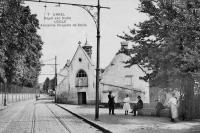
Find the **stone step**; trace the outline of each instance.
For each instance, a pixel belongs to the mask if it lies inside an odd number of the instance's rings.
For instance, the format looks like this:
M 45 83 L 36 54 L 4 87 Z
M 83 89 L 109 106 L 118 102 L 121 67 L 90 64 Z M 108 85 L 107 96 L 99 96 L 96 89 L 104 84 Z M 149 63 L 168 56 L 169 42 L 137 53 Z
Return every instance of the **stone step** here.
M 170 109 L 164 109 L 160 111 L 160 116 L 165 117 L 171 117 Z
M 140 110 L 138 110 L 138 115 L 143 116 L 156 116 L 156 112 L 155 108 L 144 108 Z M 170 117 L 171 116 L 170 111 L 170 110 L 166 108 L 166 109 L 161 110 L 160 113 L 160 117 Z
M 146 108 L 155 108 L 157 104 L 157 102 L 153 102 L 151 103 L 144 103 L 143 107 Z
M 138 115 L 145 116 L 155 116 L 156 114 L 156 110 L 153 108 L 144 108 L 140 110 L 138 110 Z

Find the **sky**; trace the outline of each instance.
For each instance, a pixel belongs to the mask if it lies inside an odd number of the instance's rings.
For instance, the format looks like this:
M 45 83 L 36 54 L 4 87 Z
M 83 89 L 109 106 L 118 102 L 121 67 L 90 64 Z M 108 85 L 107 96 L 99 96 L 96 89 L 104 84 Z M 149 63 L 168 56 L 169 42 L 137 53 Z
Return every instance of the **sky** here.
M 57 64 L 58 71 L 63 68 L 69 58 L 71 60 L 79 44 L 84 45 L 87 38 L 88 43 L 92 46 L 92 59 L 96 64 L 96 26 L 92 18 L 83 8 L 66 5 L 47 4 L 43 3 L 29 2 L 25 2 L 25 5 L 29 6 L 33 14 L 36 14 L 40 24 L 40 28 L 38 32 L 44 42 L 42 51 L 43 55 L 41 61 L 45 64 L 54 64 L 55 62 L 54 58 L 57 56 Z M 102 9 L 100 19 L 100 32 L 101 36 L 100 49 L 100 68 L 105 68 L 111 61 L 121 46 L 120 42 L 124 41 L 116 36 L 118 35 L 123 35 L 123 31 L 128 33 L 129 29 L 134 27 L 134 25 L 147 19 L 147 15 L 140 13 L 137 9 L 139 4 L 139 0 L 101 0 L 101 5 L 109 7 L 112 9 Z M 54 76 L 55 70 L 53 65 L 46 65 L 42 67 L 41 75 L 39 77 L 39 82 L 42 83 L 47 77 L 51 78 Z M 66 2 L 84 4 L 97 5 L 97 0 L 46 0 L 49 1 Z M 95 9 L 91 12 L 94 13 Z

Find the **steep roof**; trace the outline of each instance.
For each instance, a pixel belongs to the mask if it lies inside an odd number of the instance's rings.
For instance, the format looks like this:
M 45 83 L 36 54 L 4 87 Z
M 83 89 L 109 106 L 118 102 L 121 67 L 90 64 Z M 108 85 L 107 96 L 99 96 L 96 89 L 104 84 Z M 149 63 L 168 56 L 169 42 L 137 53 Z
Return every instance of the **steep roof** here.
M 110 67 L 117 63 L 122 62 L 120 63 L 125 63 L 126 60 L 127 62 L 130 58 L 130 57 L 122 53 L 118 53 L 120 54 L 116 54 L 113 58 L 111 62 L 110 62 L 108 66 L 106 66 L 102 75 L 102 76 L 108 72 Z M 134 65 L 137 65 L 141 70 L 142 71 L 145 73 L 149 71 L 147 70 L 141 66 L 137 64 Z
M 65 65 L 63 69 L 61 69 L 58 75 L 63 76 L 63 78 L 61 82 L 59 83 L 61 83 L 68 77 L 66 75 L 62 75 L 62 72 L 69 69 L 66 68 L 69 68 L 71 65 L 75 57 L 79 50 L 80 50 L 84 53 L 83 54 L 91 65 L 94 66 L 94 64 L 91 59 L 86 52 L 82 47 L 83 46 L 79 45 L 78 46 L 69 64 L 67 65 L 69 66 Z
M 130 59 L 130 57 L 122 53 L 118 54 L 116 54 L 110 63 L 105 69 L 105 70 L 101 76 L 101 83 L 105 84 L 109 84 L 117 86 L 119 86 L 127 88 L 127 85 L 122 81 L 124 78 L 124 76 L 131 76 L 135 75 L 137 77 L 143 76 L 147 73 L 150 72 L 148 71 L 144 68 L 141 66 L 137 65 L 137 64 L 130 67 L 124 67 L 127 65 L 124 62 Z M 138 87 L 136 86 L 135 87 L 137 88 L 132 88 L 131 86 L 131 89 L 136 89 L 137 91 Z M 141 84 L 139 82 L 138 86 Z
M 82 47 L 83 46 L 79 45 L 78 46 L 75 53 L 72 58 L 69 65 L 70 67 L 73 60 L 74 60 L 75 56 L 77 53 L 79 49 L 83 52 L 86 58 L 91 65 L 94 65 L 93 61 L 91 59 L 86 52 Z

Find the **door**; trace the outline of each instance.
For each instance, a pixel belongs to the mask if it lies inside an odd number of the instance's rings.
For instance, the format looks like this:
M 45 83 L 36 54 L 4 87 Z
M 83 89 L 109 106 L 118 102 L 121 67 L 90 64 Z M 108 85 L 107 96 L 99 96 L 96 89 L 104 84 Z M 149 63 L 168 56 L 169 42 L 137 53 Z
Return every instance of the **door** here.
M 86 99 L 86 92 L 78 92 L 78 104 L 87 104 Z

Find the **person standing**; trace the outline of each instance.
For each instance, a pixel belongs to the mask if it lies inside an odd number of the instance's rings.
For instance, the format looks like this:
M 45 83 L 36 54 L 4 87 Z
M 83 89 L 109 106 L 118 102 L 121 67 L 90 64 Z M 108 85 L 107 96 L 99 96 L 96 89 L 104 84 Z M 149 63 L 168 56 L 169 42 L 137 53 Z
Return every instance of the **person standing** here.
M 114 105 L 115 103 L 114 98 L 116 97 L 113 96 L 111 91 L 110 91 L 108 96 L 108 100 L 109 112 L 109 116 L 112 112 L 112 115 L 114 115 Z
M 175 93 L 173 93 L 171 98 L 170 98 L 168 102 L 168 106 L 170 107 L 171 115 L 171 122 L 175 122 L 175 119 L 178 118 L 178 102 L 176 96 L 175 98 Z
M 143 108 L 143 101 L 141 100 L 141 96 L 136 97 L 138 98 L 138 100 L 137 104 L 133 105 L 133 110 L 129 113 L 133 113 L 135 114 L 132 116 L 136 116 L 136 111 Z
M 127 93 L 126 98 L 125 96 L 123 103 L 124 101 L 123 110 L 125 111 L 125 115 L 128 115 L 128 111 L 130 110 L 130 99 Z
M 155 109 L 156 109 L 156 116 L 160 117 L 160 111 L 165 108 L 160 99 L 158 99 L 157 102 Z

